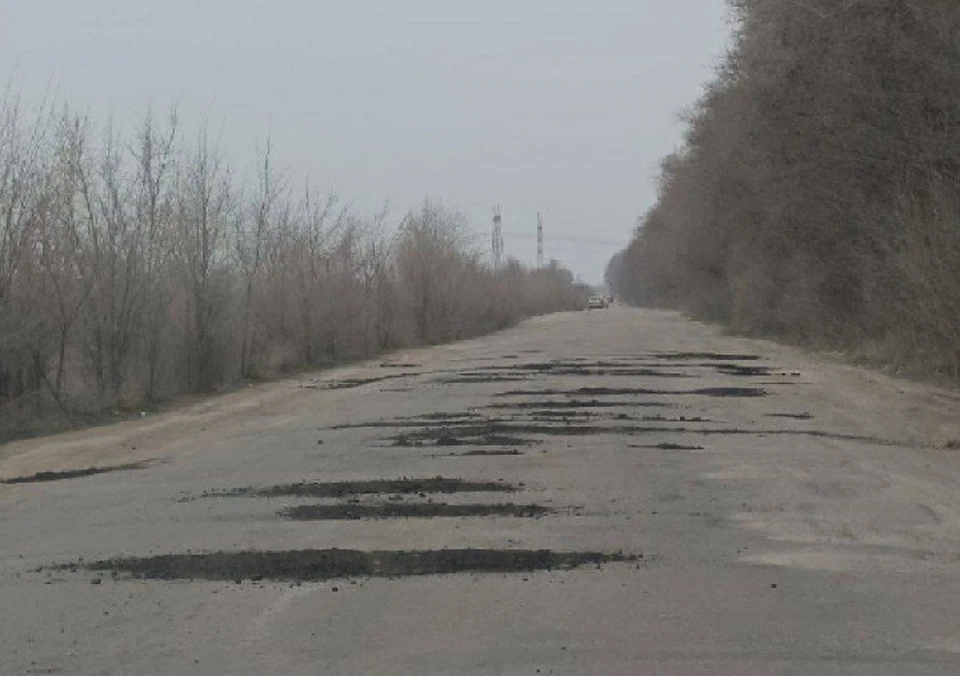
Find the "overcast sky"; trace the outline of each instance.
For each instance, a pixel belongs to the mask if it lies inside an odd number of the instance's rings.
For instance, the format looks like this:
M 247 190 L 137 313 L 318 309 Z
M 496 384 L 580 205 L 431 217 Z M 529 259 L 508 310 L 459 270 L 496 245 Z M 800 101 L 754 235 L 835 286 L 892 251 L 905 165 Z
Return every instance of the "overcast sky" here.
M 29 99 L 50 91 L 101 121 L 109 117 L 126 129 L 151 105 L 162 109 L 176 102 L 187 124 L 207 120 L 222 131 L 221 147 L 236 165 L 251 165 L 258 145 L 270 133 L 277 163 L 332 188 L 363 212 L 389 200 L 397 218 L 428 195 L 462 211 L 475 230 L 487 233 L 494 203 L 502 205 L 506 253 L 534 263 L 536 211 L 545 215 L 545 256 L 559 259 L 587 282 L 600 282 L 607 259 L 625 244 L 636 219 L 654 200 L 653 178 L 659 159 L 678 145 L 682 134 L 677 114 L 695 99 L 722 54 L 729 32 L 723 0 L 489 0 L 471 3 L 443 0 L 0 0 L 0 71 Z

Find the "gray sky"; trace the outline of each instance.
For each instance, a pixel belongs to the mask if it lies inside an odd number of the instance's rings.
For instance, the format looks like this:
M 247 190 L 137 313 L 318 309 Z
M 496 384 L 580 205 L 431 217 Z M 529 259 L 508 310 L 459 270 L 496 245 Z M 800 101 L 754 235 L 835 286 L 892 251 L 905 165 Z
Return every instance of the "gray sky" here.
M 28 99 L 50 91 L 101 121 L 109 117 L 126 129 L 151 105 L 163 109 L 176 102 L 185 121 L 223 126 L 221 147 L 238 166 L 249 165 L 267 133 L 271 133 L 277 164 L 332 188 L 363 211 L 389 200 L 397 217 L 428 195 L 462 211 L 476 230 L 486 234 L 494 203 L 502 204 L 506 253 L 534 263 L 536 210 L 545 214 L 545 256 L 558 258 L 586 281 L 599 282 L 608 258 L 626 243 L 636 218 L 654 202 L 653 178 L 659 159 L 678 145 L 681 131 L 676 114 L 695 99 L 722 52 L 728 36 L 723 0 L 489 0 L 471 3 L 435 0 L 0 0 L 0 77 L 10 78 Z

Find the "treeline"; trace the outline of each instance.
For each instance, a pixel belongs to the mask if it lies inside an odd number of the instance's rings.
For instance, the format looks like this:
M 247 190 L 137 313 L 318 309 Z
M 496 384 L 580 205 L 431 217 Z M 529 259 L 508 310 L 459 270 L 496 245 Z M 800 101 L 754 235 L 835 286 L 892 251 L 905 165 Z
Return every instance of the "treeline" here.
M 113 410 L 130 410 L 183 393 L 210 392 L 243 381 L 368 357 L 392 349 L 461 339 L 508 326 L 527 316 L 580 306 L 584 293 L 558 264 L 531 271 L 514 262 L 494 272 L 473 245 L 464 220 L 456 212 L 428 201 L 393 224 L 385 213 L 362 217 L 341 206 L 333 195 L 302 186 L 272 165 L 269 144 L 260 152 L 255 179 L 243 182 L 204 132 L 189 141 L 182 139 L 176 115 L 160 121 L 148 113 L 134 133 L 123 136 L 68 111 L 27 114 L 10 94 L 0 102 L 0 434 Z
M 637 304 L 681 308 L 701 318 L 724 322 L 740 329 L 822 345 L 849 346 L 895 363 L 960 376 L 960 14 L 956 0 L 730 0 L 737 25 L 733 44 L 716 76 L 689 115 L 684 147 L 662 162 L 658 203 L 641 219 L 630 245 L 609 263 L 608 280 L 618 293 Z

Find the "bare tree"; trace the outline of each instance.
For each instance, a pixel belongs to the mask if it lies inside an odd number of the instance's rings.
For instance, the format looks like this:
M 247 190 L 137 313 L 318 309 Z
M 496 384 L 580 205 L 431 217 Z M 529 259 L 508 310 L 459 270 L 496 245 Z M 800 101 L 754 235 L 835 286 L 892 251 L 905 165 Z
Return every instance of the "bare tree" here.
M 212 146 L 206 128 L 199 133 L 194 151 L 180 177 L 177 199 L 176 214 L 179 230 L 178 242 L 175 250 L 181 268 L 187 280 L 186 298 L 188 331 L 187 344 L 189 356 L 187 378 L 191 388 L 197 391 L 207 391 L 214 387 L 218 378 L 218 358 L 215 331 L 219 313 L 225 309 L 219 303 L 226 288 L 226 279 L 221 275 L 227 243 L 226 239 L 229 220 L 234 205 L 230 185 L 230 172 L 217 148 Z
M 271 142 L 260 152 L 256 189 L 245 192 L 235 181 L 233 171 L 204 129 L 191 150 L 179 147 L 177 111 L 159 125 L 149 110 L 131 137 L 64 109 L 57 117 L 43 114 L 32 124 L 24 124 L 16 101 L 8 96 L 0 106 L 0 435 L 22 426 L 38 429 L 54 420 L 68 423 L 75 414 L 125 410 L 142 401 L 227 387 L 246 377 L 271 377 L 285 371 L 362 358 L 387 349 L 454 339 L 504 327 L 531 313 L 577 307 L 571 276 L 555 269 L 530 272 L 515 262 L 508 273 L 491 270 L 472 246 L 463 217 L 437 203 L 426 202 L 397 228 L 389 222 L 387 208 L 369 216 L 354 214 L 331 193 L 316 194 L 307 188 L 298 200 L 288 193 L 285 179 L 273 167 Z
M 299 206 L 301 227 L 295 244 L 296 252 L 294 258 L 296 268 L 301 328 L 302 352 L 304 363 L 315 364 L 318 360 L 317 337 L 320 333 L 319 320 L 321 314 L 318 310 L 325 292 L 325 276 L 334 238 L 342 228 L 347 214 L 346 209 L 336 210 L 338 199 L 334 192 L 318 197 L 307 184 Z
M 389 307 L 390 281 L 390 261 L 396 245 L 396 236 L 388 236 L 385 231 L 389 205 L 385 204 L 361 233 L 358 248 L 357 272 L 362 290 L 360 313 L 363 322 L 362 337 L 364 354 L 369 355 L 388 348 L 390 339 L 388 329 L 390 320 L 383 310 Z
M 152 111 L 148 110 L 136 134 L 131 153 L 135 166 L 133 196 L 135 215 L 143 242 L 145 288 L 143 294 L 143 333 L 146 374 L 145 395 L 147 399 L 154 400 L 160 397 L 160 374 L 162 346 L 169 333 L 167 323 L 174 291 L 169 276 L 174 238 L 172 229 L 174 209 L 174 184 L 177 174 L 177 141 L 179 122 L 177 109 L 171 109 L 166 126 L 158 126 L 154 120 Z
M 0 404 L 9 401 L 19 401 L 28 391 L 36 391 L 42 383 L 40 357 L 30 346 L 33 339 L 39 335 L 37 305 L 26 297 L 36 292 L 36 288 L 26 280 L 36 273 L 30 257 L 37 228 L 44 175 L 44 147 L 49 127 L 45 109 L 41 109 L 32 125 L 24 122 L 20 101 L 8 86 L 0 103 Z
M 622 255 L 616 282 L 619 291 L 636 302 L 677 307 L 745 329 L 819 344 L 828 343 L 870 349 L 879 344 L 891 346 L 891 359 L 900 360 L 904 354 L 931 354 L 948 367 L 956 361 L 956 338 L 944 339 L 952 322 L 929 321 L 933 315 L 951 318 L 956 312 L 957 280 L 945 271 L 960 267 L 955 245 L 957 216 L 945 217 L 945 207 L 960 200 L 960 50 L 956 39 L 960 18 L 952 2 L 906 3 L 895 0 L 802 0 L 737 0 L 730 3 L 739 19 L 734 45 L 718 74 L 687 118 L 686 147 L 663 164 L 657 202 Z
M 269 255 L 267 248 L 270 244 L 271 227 L 277 216 L 276 211 L 283 196 L 282 180 L 272 166 L 272 145 L 269 136 L 260 157 L 256 194 L 250 208 L 251 213 L 248 219 L 243 209 L 238 213 L 235 222 L 235 239 L 237 258 L 243 278 L 244 290 L 242 305 L 242 339 L 240 361 L 240 372 L 242 377 L 249 378 L 254 375 L 254 356 L 256 336 L 252 334 L 255 296 L 265 258 Z

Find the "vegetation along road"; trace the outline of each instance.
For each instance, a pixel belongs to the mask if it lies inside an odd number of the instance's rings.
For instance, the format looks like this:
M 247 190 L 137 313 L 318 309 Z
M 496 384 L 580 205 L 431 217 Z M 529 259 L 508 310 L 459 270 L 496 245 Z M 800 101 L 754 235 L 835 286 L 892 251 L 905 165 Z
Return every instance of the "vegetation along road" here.
M 891 379 L 762 341 L 732 338 L 675 314 L 616 308 L 543 316 L 489 337 L 402 353 L 327 374 L 255 387 L 139 421 L 0 446 L 0 673 L 46 673 L 737 674 L 956 674 L 959 668 L 960 460 L 960 398 L 954 393 Z

